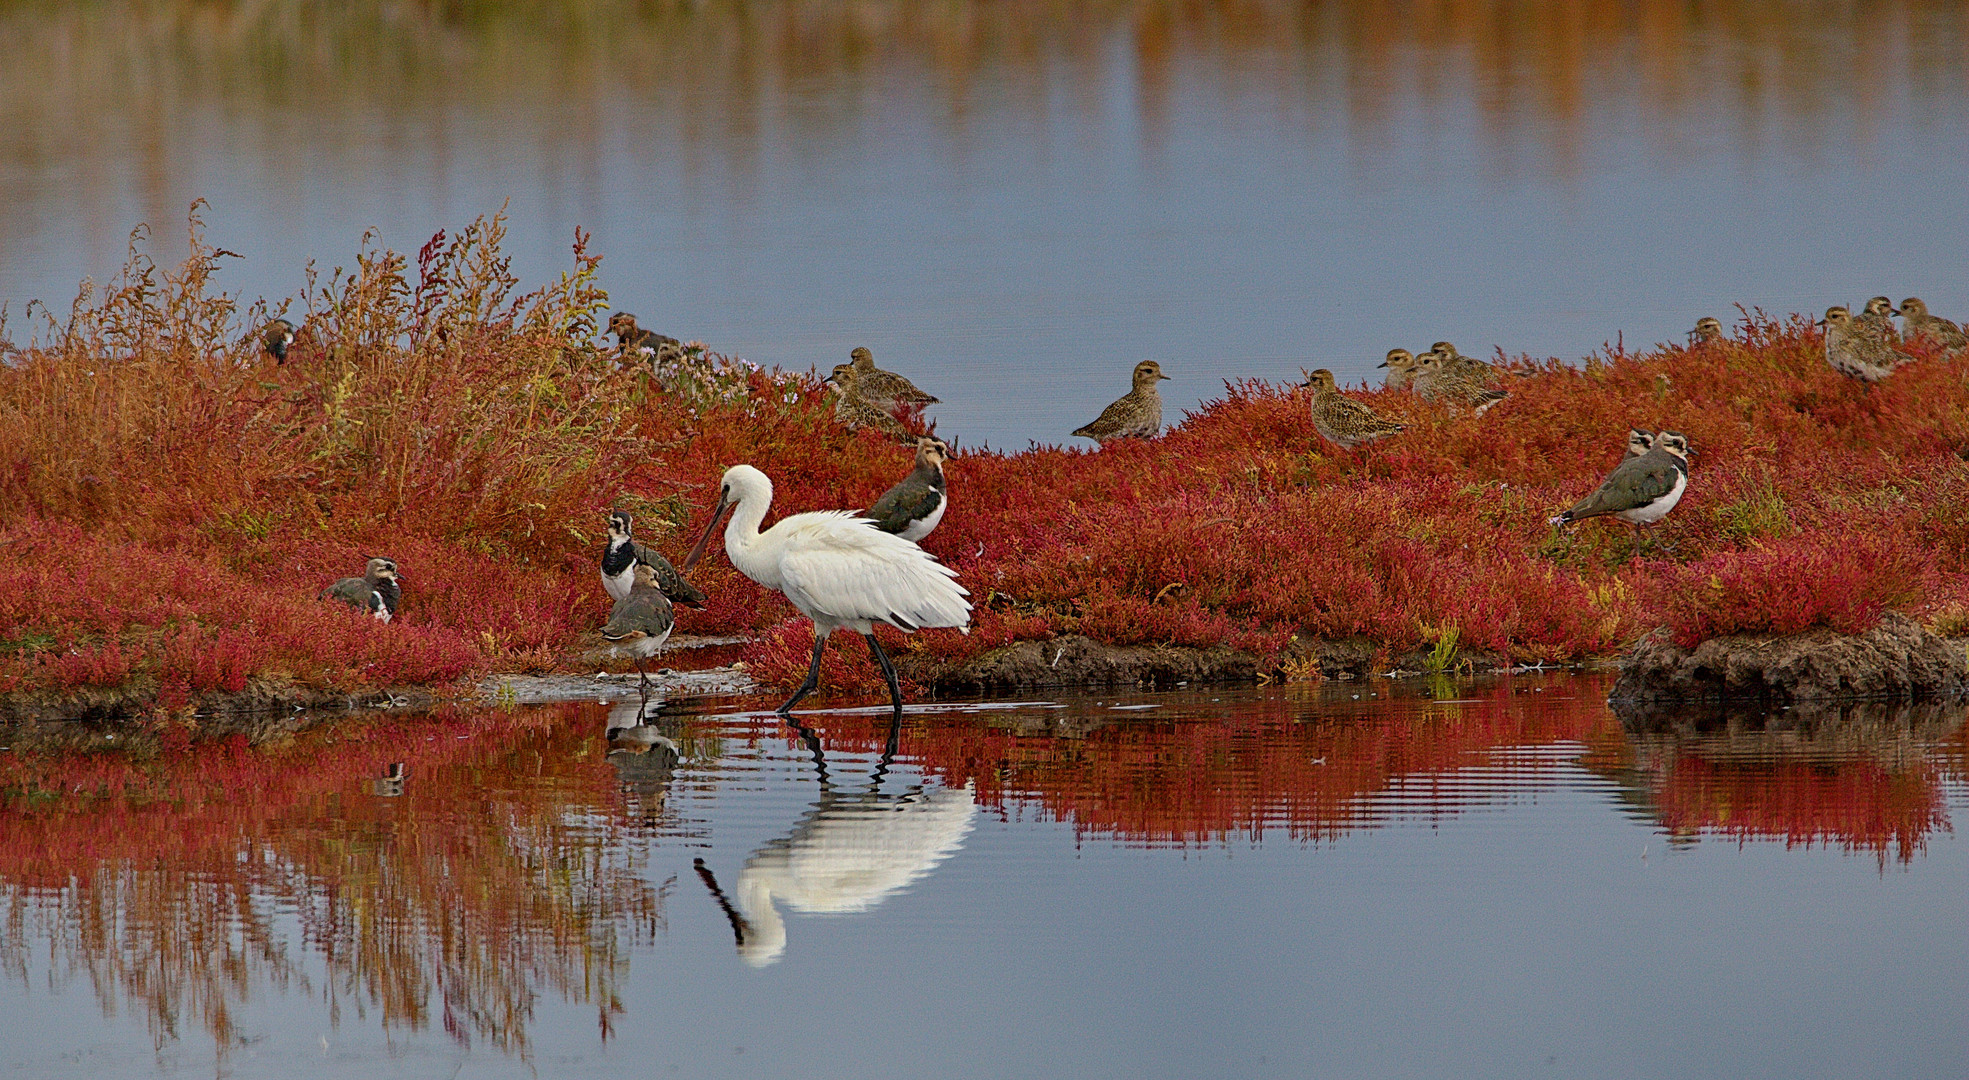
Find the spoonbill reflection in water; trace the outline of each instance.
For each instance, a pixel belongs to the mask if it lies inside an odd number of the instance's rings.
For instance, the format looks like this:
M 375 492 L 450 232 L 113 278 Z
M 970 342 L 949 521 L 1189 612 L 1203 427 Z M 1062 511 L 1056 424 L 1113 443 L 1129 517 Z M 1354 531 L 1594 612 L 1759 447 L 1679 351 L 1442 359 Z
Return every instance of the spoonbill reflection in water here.
M 709 523 L 683 565 L 686 572 L 698 562 L 726 507 L 737 506 L 725 533 L 725 549 L 734 566 L 757 583 L 780 592 L 815 625 L 815 642 L 807 679 L 777 711 L 784 716 L 817 685 L 822 654 L 828 635 L 843 628 L 863 635 L 889 686 L 895 716 L 901 718 L 902 704 L 897 672 L 871 631 L 881 621 L 909 633 L 924 627 L 953 627 L 968 633 L 969 593 L 955 581 L 956 574 L 912 542 L 872 527 L 868 520 L 847 511 L 822 511 L 793 514 L 762 533 L 759 528 L 774 495 L 770 479 L 756 467 L 735 464 L 723 474 L 720 498 Z
M 786 930 L 778 905 L 805 914 L 848 914 L 868 911 L 924 876 L 959 849 L 974 825 L 975 799 L 971 782 L 958 789 L 914 784 L 894 795 L 878 791 L 893 757 L 895 728 L 892 720 L 891 737 L 865 790 L 841 790 L 833 784 L 813 730 L 794 724 L 814 755 L 821 787 L 820 798 L 786 836 L 768 842 L 748 858 L 736 881 L 737 904 L 732 905 L 701 858 L 695 868 L 731 921 L 740 959 L 758 969 L 776 963 L 786 948 Z

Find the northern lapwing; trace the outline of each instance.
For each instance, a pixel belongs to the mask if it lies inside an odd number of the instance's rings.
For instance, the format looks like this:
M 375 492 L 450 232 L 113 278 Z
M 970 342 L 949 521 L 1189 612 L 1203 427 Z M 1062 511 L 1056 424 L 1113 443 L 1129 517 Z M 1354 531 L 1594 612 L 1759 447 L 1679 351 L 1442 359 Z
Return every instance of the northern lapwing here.
M 335 599 L 366 613 L 383 622 L 391 622 L 401 601 L 400 572 L 392 558 L 372 557 L 367 560 L 365 576 L 340 579 L 323 589 L 317 599 Z
M 918 440 L 913 469 L 910 474 L 879 498 L 869 509 L 866 516 L 877 529 L 898 535 L 907 540 L 919 541 L 928 536 L 939 524 L 947 508 L 946 479 L 943 466 L 949 449 L 939 438 L 923 437 Z
M 1156 361 L 1144 361 L 1133 367 L 1132 388 L 1127 394 L 1108 405 L 1095 420 L 1073 431 L 1072 436 L 1088 438 L 1103 446 L 1109 441 L 1126 438 L 1154 438 L 1160 433 L 1162 424 L 1162 402 L 1157 384 L 1170 378 L 1163 374 Z
M 617 653 L 625 652 L 635 658 L 640 687 L 646 697 L 651 687 L 642 661 L 655 654 L 669 638 L 674 627 L 674 612 L 671 603 L 658 586 L 654 569 L 647 562 L 635 564 L 633 584 L 628 594 L 615 602 L 609 621 L 601 629 L 602 637 L 609 642 Z
M 618 344 L 618 355 L 626 358 L 639 356 L 650 358 L 656 357 L 664 348 L 681 349 L 682 343 L 676 338 L 639 327 L 635 315 L 625 312 L 619 312 L 611 316 L 608 325 L 608 331 L 616 335 Z
M 1630 428 L 1623 461 L 1630 460 L 1643 456 L 1650 450 L 1656 433 L 1644 429 Z
M 276 318 L 268 322 L 262 329 L 260 337 L 263 350 L 275 359 L 277 364 L 283 364 L 289 348 L 296 340 L 296 327 L 285 318 Z
M 1417 358 L 1413 386 L 1416 394 L 1424 399 L 1473 409 L 1478 417 L 1509 395 L 1507 391 L 1491 389 L 1485 385 L 1483 372 L 1490 371 L 1489 365 L 1467 358 L 1468 365 L 1445 358 L 1439 351 L 1432 349 Z
M 1830 366 L 1841 373 L 1869 384 L 1888 377 L 1899 367 L 1914 359 L 1893 348 L 1878 334 L 1861 329 L 1845 306 L 1834 306 L 1828 309 L 1821 324 L 1824 328 L 1826 357 Z
M 859 391 L 859 374 L 851 364 L 836 365 L 827 381 L 836 397 L 834 412 L 835 419 L 851 430 L 870 429 L 912 446 L 916 437 L 903 424 L 887 411 L 866 399 Z
M 1723 336 L 1723 327 L 1719 320 L 1713 317 L 1703 317 L 1698 320 L 1688 335 L 1688 344 L 1693 347 L 1721 340 Z
M 1902 301 L 1899 309 L 1903 322 L 1903 340 L 1911 341 L 1925 340 L 1949 353 L 1969 348 L 1969 338 L 1958 324 L 1950 320 L 1932 315 L 1922 300 L 1916 297 L 1910 297 Z
M 632 591 L 636 565 L 648 565 L 653 570 L 657 586 L 673 604 L 702 608 L 707 596 L 688 581 L 661 553 L 633 539 L 633 517 L 625 511 L 617 510 L 609 515 L 607 526 L 609 538 L 601 558 L 601 576 L 605 589 L 613 600 L 620 601 Z
M 1315 429 L 1326 440 L 1348 450 L 1402 432 L 1406 425 L 1380 416 L 1368 406 L 1339 393 L 1332 371 L 1322 368 L 1311 372 L 1304 386 L 1314 392 L 1310 410 Z
M 1852 322 L 1856 328 L 1890 345 L 1898 343 L 1899 337 L 1892 320 L 1897 313 L 1888 296 L 1874 296 L 1867 301 L 1860 314 L 1852 316 Z
M 1660 521 L 1678 504 L 1686 490 L 1689 476 L 1688 443 L 1684 434 L 1665 430 L 1655 435 L 1645 453 L 1622 460 L 1593 493 L 1549 522 L 1561 527 L 1593 517 L 1614 516 L 1634 529 L 1635 551 L 1639 552 L 1642 528 Z M 1634 447 L 1636 431 L 1630 431 L 1629 448 Z
M 930 404 L 938 403 L 939 399 L 919 389 L 907 377 L 876 367 L 871 350 L 865 347 L 857 347 L 851 351 L 851 364 L 855 373 L 855 389 L 864 401 L 892 415 L 922 408 Z
M 1417 359 L 1409 350 L 1402 348 L 1395 348 L 1388 351 L 1383 362 L 1378 367 L 1388 369 L 1384 381 L 1384 389 L 1397 391 L 1411 389 L 1417 366 Z

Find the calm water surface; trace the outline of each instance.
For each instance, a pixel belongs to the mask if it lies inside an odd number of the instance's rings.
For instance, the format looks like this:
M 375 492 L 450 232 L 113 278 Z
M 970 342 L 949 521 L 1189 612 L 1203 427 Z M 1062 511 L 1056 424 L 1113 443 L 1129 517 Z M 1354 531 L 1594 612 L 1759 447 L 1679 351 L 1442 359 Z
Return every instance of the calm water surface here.
M 1609 714 L 1602 679 L 1552 677 L 1435 688 L 1374 684 L 943 706 L 913 710 L 890 754 L 877 712 L 817 712 L 803 733 L 734 702 L 652 719 L 647 748 L 611 749 L 604 730 L 634 717 L 635 704 L 351 721 L 204 744 L 169 736 L 11 730 L 0 763 L 5 825 L 0 847 L 0 1070 L 12 1075 L 446 1076 L 1185 1077 L 1201 1076 L 1958 1077 L 1969 1054 L 1969 852 L 1951 826 L 1969 805 L 1961 708 L 1648 721 Z
M 402 251 L 510 202 L 517 269 L 531 282 L 563 269 L 575 228 L 592 229 L 615 302 L 658 328 L 769 364 L 826 369 L 859 343 L 941 396 L 939 430 L 975 446 L 1059 442 L 1121 392 L 1136 360 L 1162 360 L 1172 407 L 1220 394 L 1225 378 L 1286 379 L 1316 365 L 1362 379 L 1388 348 L 1451 339 L 1465 352 L 1578 358 L 1606 342 L 1676 341 L 1703 314 L 1732 318 L 1737 303 L 1784 313 L 1914 293 L 1957 320 L 1968 314 L 1969 17 L 1959 4 L 1643 0 L 1291 3 L 1279 0 L 1071 2 L 489 3 L 54 4 L 0 1 L 0 294 L 23 338 L 22 305 L 38 297 L 63 312 L 83 274 L 103 281 L 120 263 L 131 226 L 152 223 L 160 255 L 179 252 L 186 205 L 206 196 L 211 239 L 242 255 L 222 279 L 250 296 L 295 297 L 306 261 L 348 266 L 365 229 Z

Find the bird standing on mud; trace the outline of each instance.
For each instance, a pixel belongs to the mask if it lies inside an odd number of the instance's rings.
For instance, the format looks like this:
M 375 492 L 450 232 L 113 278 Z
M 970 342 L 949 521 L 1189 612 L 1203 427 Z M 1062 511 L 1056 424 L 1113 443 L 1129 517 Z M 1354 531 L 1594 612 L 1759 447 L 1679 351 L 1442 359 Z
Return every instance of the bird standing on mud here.
M 619 601 L 630 595 L 635 579 L 635 566 L 646 565 L 652 568 L 657 586 L 672 603 L 701 608 L 706 598 L 704 593 L 686 580 L 663 555 L 633 539 L 633 518 L 628 512 L 617 510 L 609 515 L 607 527 L 609 538 L 601 558 L 600 571 L 605 590 L 613 600 Z
M 1315 429 L 1327 441 L 1347 450 L 1397 434 L 1405 429 L 1405 424 L 1382 417 L 1365 404 L 1339 394 L 1332 371 L 1322 368 L 1311 372 L 1304 387 L 1312 390 L 1311 414 Z
M 871 527 L 868 519 L 842 511 L 807 512 L 789 516 L 762 533 L 759 528 L 773 499 L 772 483 L 764 473 L 749 465 L 734 465 L 723 474 L 718 501 L 704 531 L 683 565 L 686 572 L 697 563 L 726 508 L 736 507 L 725 532 L 725 549 L 733 565 L 759 585 L 781 592 L 794 607 L 814 622 L 815 641 L 809 672 L 800 687 L 777 711 L 784 716 L 817 686 L 822 655 L 827 638 L 838 629 L 863 635 L 888 684 L 896 717 L 902 714 L 902 698 L 897 671 L 873 634 L 875 623 L 886 623 L 907 633 L 936 626 L 968 630 L 970 604 L 954 573 L 914 543 Z
M 875 527 L 913 542 L 920 541 L 929 535 L 941 521 L 947 507 L 946 480 L 943 467 L 948 451 L 946 444 L 932 436 L 918 439 L 912 472 L 878 499 L 869 509 L 867 516 Z
M 1686 437 L 1679 432 L 1663 431 L 1654 436 L 1644 454 L 1624 459 L 1593 493 L 1549 522 L 1560 527 L 1593 517 L 1613 516 L 1633 527 L 1636 553 L 1640 548 L 1643 527 L 1660 521 L 1680 502 L 1688 483 L 1688 443 Z M 1635 448 L 1637 431 L 1630 431 L 1629 450 Z
M 646 696 L 651 687 L 642 661 L 655 654 L 669 638 L 674 628 L 674 609 L 659 587 L 653 567 L 647 563 L 636 563 L 633 572 L 633 583 L 630 592 L 615 603 L 609 620 L 600 633 L 619 652 L 627 652 L 635 659 L 640 688 Z
M 390 622 L 399 606 L 401 597 L 400 573 L 392 558 L 372 557 L 367 560 L 365 576 L 339 579 L 318 593 L 318 599 L 334 599 L 371 615 L 379 621 Z
M 1073 431 L 1072 436 L 1089 438 L 1103 446 L 1111 440 L 1126 438 L 1153 438 L 1160 433 L 1162 424 L 1162 404 L 1157 383 L 1171 378 L 1162 374 L 1158 362 L 1144 361 L 1134 367 L 1130 392 L 1110 404 L 1094 421 Z

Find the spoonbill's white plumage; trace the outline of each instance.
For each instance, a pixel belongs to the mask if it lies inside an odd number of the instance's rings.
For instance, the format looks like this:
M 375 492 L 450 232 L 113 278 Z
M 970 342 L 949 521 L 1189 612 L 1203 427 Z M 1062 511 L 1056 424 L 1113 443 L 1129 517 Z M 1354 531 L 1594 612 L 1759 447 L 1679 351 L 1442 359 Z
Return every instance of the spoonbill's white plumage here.
M 725 531 L 725 550 L 734 566 L 758 584 L 780 592 L 814 623 L 816 638 L 808 677 L 778 711 L 783 715 L 815 688 L 826 637 L 842 628 L 862 635 L 883 671 L 897 716 L 902 708 L 898 674 L 871 632 L 875 623 L 886 623 L 906 632 L 928 627 L 968 628 L 970 605 L 955 573 L 912 542 L 872 527 L 868 519 L 841 510 L 792 514 L 762 533 L 760 528 L 772 500 L 772 483 L 764 473 L 748 464 L 729 467 L 722 478 L 720 499 L 706 528 L 684 564 L 686 572 L 697 563 L 727 506 L 737 507 Z

